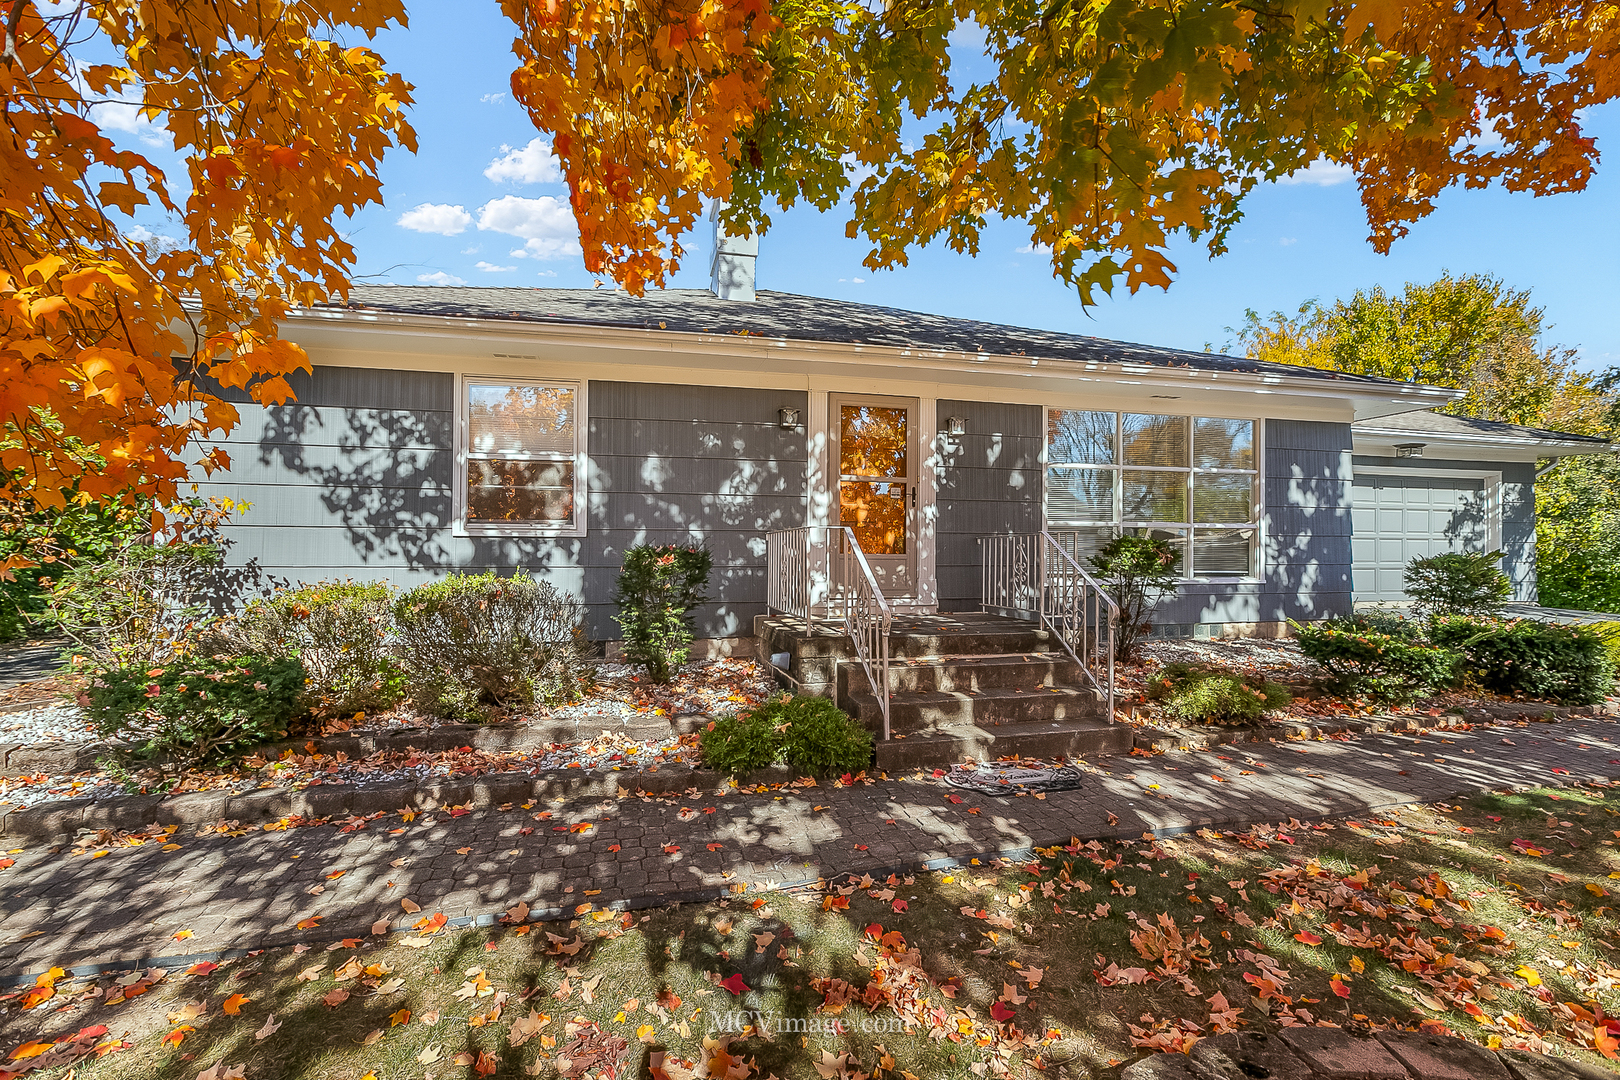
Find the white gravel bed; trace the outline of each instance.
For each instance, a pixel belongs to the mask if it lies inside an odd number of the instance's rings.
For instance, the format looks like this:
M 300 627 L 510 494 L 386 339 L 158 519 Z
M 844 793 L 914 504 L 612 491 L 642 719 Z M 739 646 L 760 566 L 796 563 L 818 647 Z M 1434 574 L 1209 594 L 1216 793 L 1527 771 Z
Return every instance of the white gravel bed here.
M 1312 675 L 1315 666 L 1300 653 L 1297 643 L 1289 639 L 1235 638 L 1231 639 L 1158 640 L 1146 642 L 1141 649 L 1142 658 L 1167 665 L 1174 663 L 1198 663 L 1215 664 L 1246 671 L 1263 672 L 1273 679 L 1305 680 Z
M 50 742 L 82 742 L 95 740 L 94 729 L 84 717 L 82 710 L 78 706 L 65 703 L 55 703 L 13 712 L 0 714 L 0 743 L 31 744 Z

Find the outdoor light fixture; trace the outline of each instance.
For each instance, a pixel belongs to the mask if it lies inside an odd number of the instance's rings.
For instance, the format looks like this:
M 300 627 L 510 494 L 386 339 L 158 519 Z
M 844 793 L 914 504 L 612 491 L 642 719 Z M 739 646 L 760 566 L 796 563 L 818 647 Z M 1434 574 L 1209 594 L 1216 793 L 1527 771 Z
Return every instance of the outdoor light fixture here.
M 779 409 L 779 427 L 788 430 L 798 428 L 800 420 L 800 409 L 784 407 Z
M 953 436 L 965 435 L 966 430 L 966 418 L 959 416 L 950 416 L 947 420 L 947 433 Z
M 1395 445 L 1396 456 L 1399 458 L 1418 458 L 1423 456 L 1423 450 L 1426 444 L 1422 443 L 1406 443 Z

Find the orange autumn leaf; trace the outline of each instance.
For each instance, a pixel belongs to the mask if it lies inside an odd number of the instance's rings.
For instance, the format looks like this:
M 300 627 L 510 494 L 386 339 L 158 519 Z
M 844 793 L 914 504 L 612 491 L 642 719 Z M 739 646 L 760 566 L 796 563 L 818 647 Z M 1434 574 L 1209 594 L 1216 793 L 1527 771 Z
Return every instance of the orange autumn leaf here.
M 239 1015 L 242 1005 L 251 1000 L 245 995 L 237 993 L 229 996 L 223 1003 L 221 1007 L 223 1012 L 228 1015 Z

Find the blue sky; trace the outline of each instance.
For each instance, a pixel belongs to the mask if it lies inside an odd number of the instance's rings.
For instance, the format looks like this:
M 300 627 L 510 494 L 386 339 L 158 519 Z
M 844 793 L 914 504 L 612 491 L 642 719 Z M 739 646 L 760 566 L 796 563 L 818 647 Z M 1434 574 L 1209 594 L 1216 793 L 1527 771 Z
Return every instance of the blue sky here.
M 1447 191 L 1435 212 L 1383 257 L 1371 248 L 1355 185 L 1343 171 L 1317 171 L 1305 182 L 1271 185 L 1250 196 L 1227 255 L 1211 260 L 1200 246 L 1187 245 L 1173 255 L 1181 271 L 1169 291 L 1120 292 L 1089 311 L 1058 281 L 1015 222 L 988 229 L 979 257 L 960 256 L 938 246 L 916 253 L 905 270 L 873 273 L 861 266 L 866 245 L 844 238 L 845 215 L 804 210 L 776 214 L 774 228 L 761 240 L 759 287 L 1184 348 L 1222 347 L 1247 308 L 1291 311 L 1308 298 L 1334 299 L 1362 287 L 1431 280 L 1442 271 L 1495 273 L 1517 288 L 1530 288 L 1554 327 L 1549 340 L 1579 349 L 1586 366 L 1620 365 L 1620 213 L 1620 161 L 1615 161 L 1584 193 L 1539 199 L 1497 191 Z M 587 287 L 595 283 L 582 267 L 562 185 L 525 113 L 508 95 L 512 30 L 492 0 L 412 5 L 412 27 L 380 36 L 375 47 L 418 88 L 412 119 L 421 140 L 418 155 L 395 151 L 384 165 L 385 206 L 359 214 L 350 233 L 366 280 L 414 284 L 419 280 L 482 285 Z M 675 286 L 706 287 L 710 236 L 698 235 Z M 1607 152 L 1620 140 L 1620 106 L 1611 105 L 1588 117 L 1587 130 Z

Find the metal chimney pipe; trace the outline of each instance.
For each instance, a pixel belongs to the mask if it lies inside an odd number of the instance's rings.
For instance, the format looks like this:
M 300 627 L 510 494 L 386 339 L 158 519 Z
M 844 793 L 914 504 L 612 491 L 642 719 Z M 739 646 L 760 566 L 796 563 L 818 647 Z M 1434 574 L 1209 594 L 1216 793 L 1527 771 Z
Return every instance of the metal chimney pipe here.
M 711 264 L 711 291 L 722 300 L 755 301 L 755 275 L 759 244 L 757 234 L 745 238 L 728 235 L 719 216 L 726 204 L 717 200 L 712 206 L 710 216 L 714 224 L 714 252 Z

